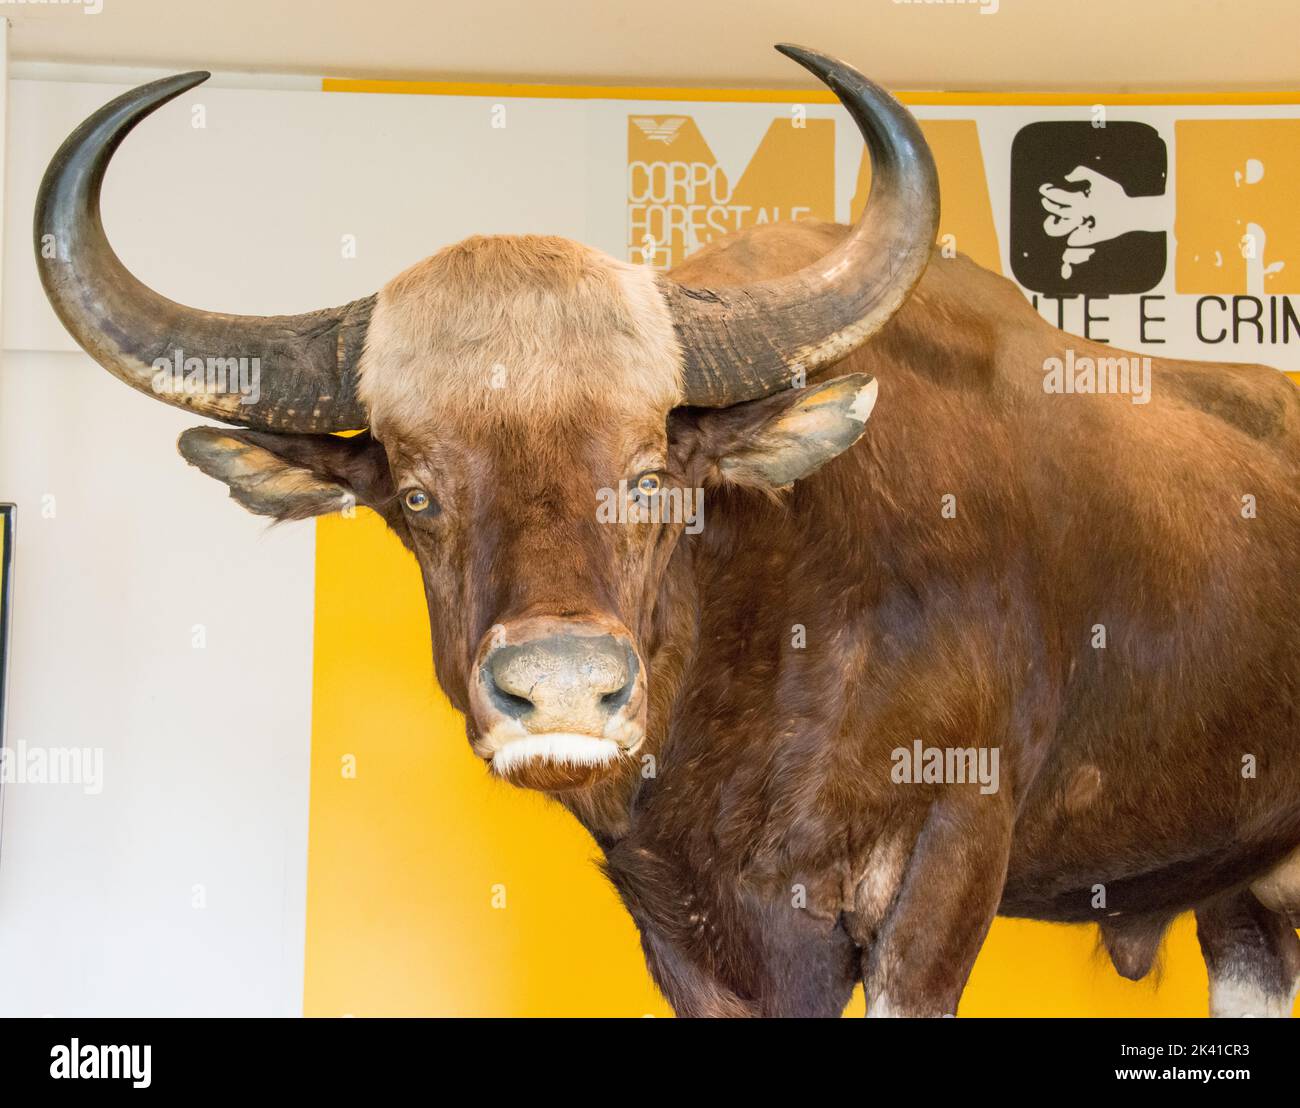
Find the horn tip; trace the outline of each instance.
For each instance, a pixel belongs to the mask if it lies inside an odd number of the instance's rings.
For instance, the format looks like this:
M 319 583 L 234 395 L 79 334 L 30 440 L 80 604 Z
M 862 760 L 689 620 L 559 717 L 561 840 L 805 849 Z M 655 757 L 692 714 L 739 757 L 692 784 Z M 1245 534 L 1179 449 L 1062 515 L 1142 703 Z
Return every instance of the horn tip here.
M 212 76 L 209 70 L 196 70 L 163 77 L 132 90 L 121 99 L 131 99 L 139 102 L 142 97 L 147 105 L 144 115 L 150 114 L 159 107 L 201 84 Z
M 156 94 L 159 98 L 156 102 L 158 106 L 190 90 L 208 80 L 212 76 L 209 70 L 196 70 L 163 77 L 133 91 L 140 92 L 148 90 Z
M 774 49 L 781 54 L 805 65 L 812 59 L 827 59 L 826 55 L 819 51 L 799 44 L 784 42 L 774 44 Z
M 837 77 L 841 76 L 843 71 L 853 72 L 846 64 L 823 52 L 809 47 L 791 43 L 777 43 L 774 48 L 780 53 L 796 62 L 815 76 L 835 89 Z

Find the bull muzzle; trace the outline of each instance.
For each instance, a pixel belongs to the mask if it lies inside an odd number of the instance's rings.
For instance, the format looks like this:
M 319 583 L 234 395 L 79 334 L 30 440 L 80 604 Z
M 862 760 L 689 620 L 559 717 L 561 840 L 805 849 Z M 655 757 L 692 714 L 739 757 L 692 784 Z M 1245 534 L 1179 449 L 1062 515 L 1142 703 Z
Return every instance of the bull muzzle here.
M 470 702 L 476 731 L 475 752 L 488 761 L 495 774 L 518 785 L 552 792 L 587 787 L 611 774 L 634 752 L 644 738 L 646 706 L 644 667 L 629 633 L 615 621 L 596 618 L 580 620 L 540 617 L 499 624 L 491 629 L 477 652 Z

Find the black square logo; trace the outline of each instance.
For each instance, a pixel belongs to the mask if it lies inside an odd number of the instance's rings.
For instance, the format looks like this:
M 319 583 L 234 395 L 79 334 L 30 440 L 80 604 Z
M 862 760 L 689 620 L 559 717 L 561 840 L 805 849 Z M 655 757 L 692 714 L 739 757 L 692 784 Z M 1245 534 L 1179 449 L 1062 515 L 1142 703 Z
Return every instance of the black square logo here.
M 1149 291 L 1161 281 L 1166 268 L 1167 236 L 1163 203 L 1167 181 L 1167 147 L 1155 129 L 1147 124 L 1125 121 L 1098 127 L 1087 121 L 1029 123 L 1016 134 L 1011 151 L 1011 266 L 1016 279 L 1027 289 L 1052 297 L 1125 295 Z

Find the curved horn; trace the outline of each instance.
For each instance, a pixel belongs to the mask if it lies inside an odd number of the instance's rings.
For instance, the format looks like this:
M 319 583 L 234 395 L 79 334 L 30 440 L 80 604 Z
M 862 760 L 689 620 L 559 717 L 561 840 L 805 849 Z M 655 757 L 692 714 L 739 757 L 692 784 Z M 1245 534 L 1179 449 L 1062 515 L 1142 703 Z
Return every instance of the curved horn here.
M 927 144 L 914 118 L 896 99 L 846 63 L 807 49 L 782 43 L 776 49 L 806 67 L 833 90 L 858 125 L 869 150 L 873 175 L 867 208 L 846 238 L 817 262 L 787 276 L 737 287 L 691 288 L 661 277 L 661 288 L 669 304 L 685 359 L 684 404 L 721 407 L 771 394 L 791 385 L 796 368 L 810 374 L 846 356 L 881 328 L 905 300 L 927 266 L 938 228 L 939 196 L 936 170 Z
M 366 414 L 356 395 L 354 368 L 362 349 L 374 299 L 370 297 L 337 308 L 299 315 L 260 317 L 207 312 L 178 305 L 145 286 L 124 267 L 105 237 L 100 214 L 101 185 L 111 157 L 127 134 L 157 108 L 209 78 L 207 72 L 195 72 L 153 81 L 116 98 L 89 117 L 60 147 L 46 172 L 37 197 L 34 226 L 37 263 L 44 289 L 62 323 L 87 353 L 121 380 L 162 400 L 224 422 L 265 429 L 324 431 L 364 428 Z M 239 391 L 170 391 L 154 388 L 155 361 L 172 363 L 178 352 L 181 359 L 203 358 L 205 373 L 211 359 L 258 359 L 258 402 L 242 403 Z

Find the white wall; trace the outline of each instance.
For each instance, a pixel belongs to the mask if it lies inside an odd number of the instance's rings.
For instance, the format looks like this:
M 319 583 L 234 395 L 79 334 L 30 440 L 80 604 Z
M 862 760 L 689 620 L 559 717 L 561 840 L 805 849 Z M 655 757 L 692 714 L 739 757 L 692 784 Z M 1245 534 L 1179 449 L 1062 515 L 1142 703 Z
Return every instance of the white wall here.
M 104 787 L 97 795 L 76 784 L 6 785 L 0 843 L 0 1015 L 293 1014 L 301 1013 L 308 800 L 314 535 L 311 525 L 271 528 L 232 505 L 223 488 L 186 466 L 174 450 L 176 435 L 195 418 L 137 396 L 72 347 L 44 303 L 30 258 L 30 214 L 37 180 L 56 144 L 84 114 L 119 91 L 110 86 L 23 82 L 11 103 L 7 278 L 14 295 L 0 380 L 0 497 L 19 504 L 8 746 L 101 749 Z M 131 258 L 134 236 L 123 229 L 184 187 L 156 188 L 136 206 L 112 204 L 109 221 Z M 225 270 L 227 304 L 242 267 L 237 258 Z M 189 270 L 209 267 L 172 263 L 172 285 Z M 132 182 L 115 168 L 111 194 Z M 194 625 L 204 625 L 206 646 L 194 648 Z
M 1014 88 L 1077 90 L 1294 87 L 1297 14 L 1294 0 L 972 0 L 965 4 L 894 0 L 763 0 L 661 0 L 654 4 L 612 3 L 607 0 L 476 0 L 471 6 L 451 0 L 311 0 L 310 5 L 262 0 L 83 0 L 100 13 L 89 18 L 75 6 L 32 3 L 7 5 L 16 57 L 116 64 L 293 71 L 315 75 L 639 85 L 799 87 L 800 70 L 772 50 L 772 43 L 793 40 L 850 59 L 887 87 L 910 89 Z
M 301 1010 L 307 816 L 314 530 L 310 526 L 272 529 L 226 502 L 223 488 L 191 471 L 174 452 L 175 436 L 194 419 L 141 399 L 81 354 L 7 352 L 0 374 L 0 492 L 19 506 L 8 746 L 102 748 L 102 793 L 73 784 L 7 784 L 0 849 L 0 949 L 6 952 L 0 999 L 2 1015 L 298 1014 Z M 194 625 L 205 626 L 206 647 L 192 646 Z

